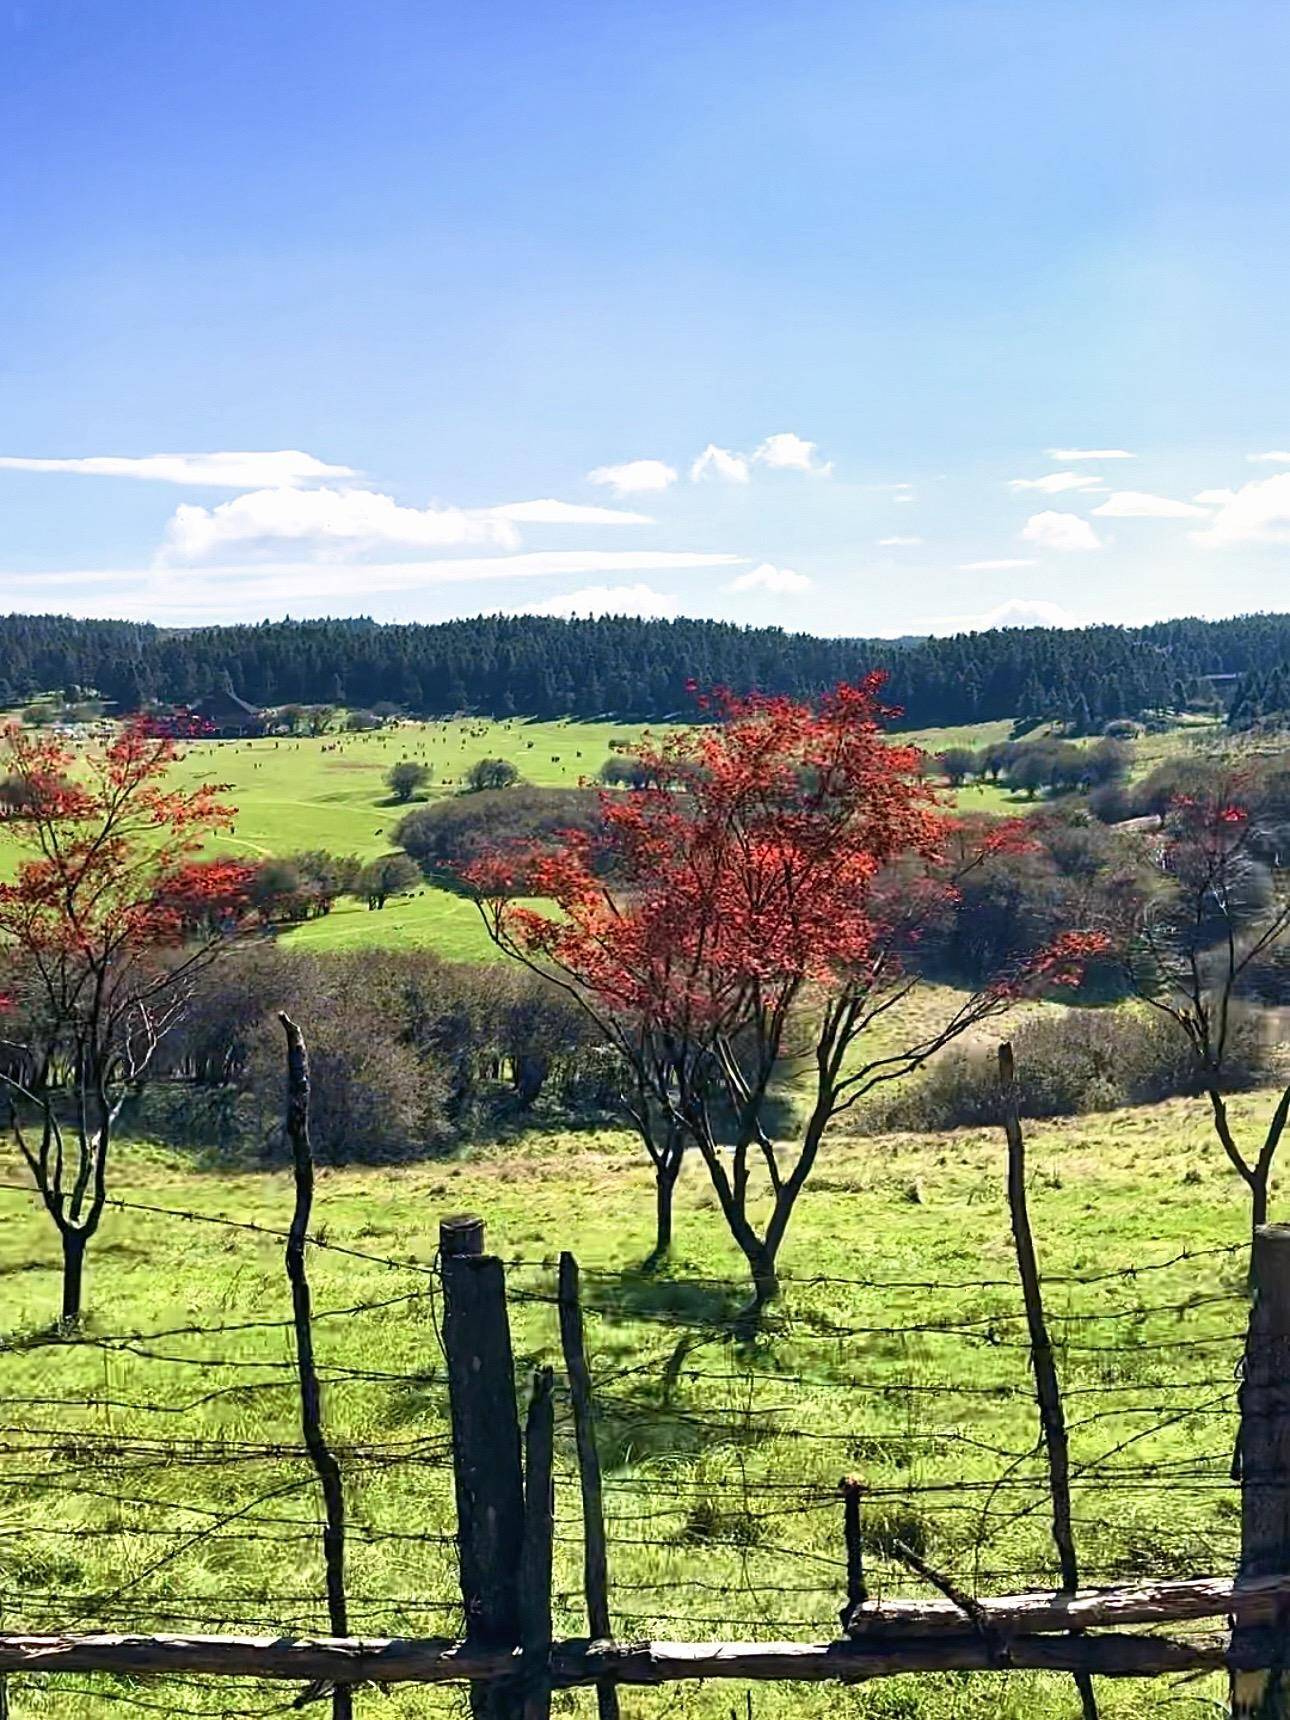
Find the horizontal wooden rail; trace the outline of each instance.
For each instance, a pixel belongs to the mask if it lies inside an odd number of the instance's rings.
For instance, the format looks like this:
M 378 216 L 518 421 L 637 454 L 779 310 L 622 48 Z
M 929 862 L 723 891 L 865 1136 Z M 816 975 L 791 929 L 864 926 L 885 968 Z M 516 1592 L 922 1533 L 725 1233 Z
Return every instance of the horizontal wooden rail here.
M 1225 1641 L 1196 1642 L 1145 1635 L 1018 1635 L 1000 1643 L 973 1631 L 878 1641 L 705 1643 L 648 1642 L 608 1644 L 573 1639 L 552 1645 L 551 1682 L 561 1688 L 601 1681 L 641 1686 L 705 1679 L 855 1682 L 913 1672 L 986 1670 L 994 1667 L 1057 1672 L 1088 1671 L 1103 1676 L 1141 1676 L 1221 1669 L 1233 1663 Z M 351 1683 L 436 1683 L 503 1678 L 520 1672 L 520 1655 L 504 1648 L 478 1647 L 448 1639 L 284 1638 L 223 1635 L 46 1635 L 0 1634 L 0 1673 L 113 1673 L 140 1676 L 195 1675 Z M 1240 1659 L 1253 1666 L 1266 1651 L 1256 1641 Z
M 1236 1582 L 1230 1578 L 1206 1578 L 1163 1581 L 1080 1591 L 1072 1596 L 1053 1591 L 976 1598 L 975 1609 L 982 1622 L 1001 1634 L 1030 1634 L 1095 1628 L 1185 1622 L 1230 1614 L 1253 1626 L 1272 1622 L 1290 1595 L 1290 1576 L 1277 1576 Z M 847 1622 L 848 1636 L 865 1640 L 962 1632 L 967 1624 L 963 1611 L 949 1599 L 895 1598 L 867 1601 L 855 1609 Z

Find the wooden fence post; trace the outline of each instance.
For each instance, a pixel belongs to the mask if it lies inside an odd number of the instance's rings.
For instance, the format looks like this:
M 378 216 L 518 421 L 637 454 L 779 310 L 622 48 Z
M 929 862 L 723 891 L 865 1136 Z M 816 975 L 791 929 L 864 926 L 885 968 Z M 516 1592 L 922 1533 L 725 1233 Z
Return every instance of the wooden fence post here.
M 345 1637 L 349 1631 L 345 1578 L 345 1514 L 343 1485 L 339 1465 L 325 1438 L 321 1394 L 313 1347 L 311 1301 L 305 1254 L 312 1208 L 314 1175 L 309 1129 L 310 1083 L 307 1051 L 299 1028 L 287 1014 L 279 1013 L 287 1041 L 288 1099 L 286 1130 L 293 1157 L 295 1200 L 285 1253 L 285 1264 L 291 1292 L 303 1439 L 318 1480 L 323 1499 L 325 1519 L 323 1541 L 329 1625 L 332 1636 Z M 336 1684 L 331 1693 L 332 1720 L 351 1720 L 354 1694 L 349 1684 Z
M 520 1434 L 503 1265 L 498 1258 L 484 1253 L 484 1222 L 471 1214 L 444 1219 L 439 1232 L 444 1305 L 443 1336 L 448 1371 L 457 1511 L 460 1571 L 467 1637 L 474 1646 L 518 1648 L 524 1631 L 519 1592 L 525 1517 Z M 472 1682 L 471 1713 L 489 1720 L 513 1720 L 522 1713 L 523 1701 L 518 1680 Z
M 1249 1320 L 1240 1393 L 1239 1469 L 1242 1492 L 1242 1544 L 1239 1581 L 1290 1572 L 1290 1225 L 1269 1225 L 1255 1229 L 1252 1254 L 1253 1301 Z M 1290 1720 L 1290 1608 L 1282 1604 L 1272 1625 L 1237 1627 L 1232 1636 L 1233 1673 L 1231 1683 L 1232 1715 L 1247 1720 Z
M 998 1054 L 1005 1134 L 1008 1148 L 1007 1189 L 1016 1260 L 1021 1281 L 1039 1414 L 1049 1473 L 1053 1535 L 1064 1592 L 1074 1594 L 1078 1588 L 1078 1566 L 1073 1533 L 1069 1473 L 1069 1446 L 1059 1381 L 1043 1305 L 1042 1292 L 1027 1203 L 1025 1146 L 1016 1095 L 1014 1062 L 1011 1044 L 1002 1044 Z M 1098 1720 L 1098 1709 L 1091 1673 L 1077 1671 L 1074 1676 L 1084 1720 Z
M 864 1574 L 861 1506 L 863 1483 L 856 1474 L 842 1477 L 839 1485 L 844 1499 L 844 1534 L 847 1575 L 847 1597 L 840 1614 L 844 1632 L 850 1629 L 853 1616 L 864 1606 L 868 1598 L 868 1590 Z
M 565 1250 L 560 1257 L 558 1295 L 561 1338 L 572 1403 L 584 1521 L 584 1588 L 590 1635 L 594 1642 L 609 1642 L 611 1635 L 602 1480 L 594 1429 L 594 1410 L 579 1293 L 579 1271 L 575 1257 Z M 618 1720 L 619 1710 L 617 1687 L 606 1679 L 597 1683 L 598 1720 Z
M 554 1384 L 552 1368 L 544 1367 L 534 1374 L 524 1436 L 525 1521 L 520 1596 L 524 1691 L 524 1720 L 549 1720 L 551 1701 L 552 1583 L 554 1523 Z

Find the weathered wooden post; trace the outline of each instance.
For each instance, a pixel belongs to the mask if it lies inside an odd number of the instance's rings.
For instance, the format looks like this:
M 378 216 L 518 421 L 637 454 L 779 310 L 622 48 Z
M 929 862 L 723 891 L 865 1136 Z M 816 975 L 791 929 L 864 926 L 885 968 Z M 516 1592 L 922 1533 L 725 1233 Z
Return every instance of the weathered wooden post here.
M 594 1406 L 581 1309 L 578 1265 L 573 1255 L 565 1250 L 560 1257 L 558 1295 L 561 1340 L 570 1389 L 579 1466 L 584 1525 L 584 1589 L 591 1641 L 607 1644 L 611 1637 L 606 1536 L 604 1520 L 602 1479 L 594 1423 Z M 618 1720 L 619 1706 L 616 1686 L 608 1679 L 597 1682 L 598 1720 Z
M 551 1367 L 535 1371 L 524 1434 L 525 1529 L 520 1589 L 522 1668 L 524 1687 L 524 1720 L 549 1720 L 551 1701 L 552 1591 L 554 1515 L 554 1381 Z
M 1002 1044 L 998 1052 L 1004 1128 L 1008 1151 L 1007 1189 L 1014 1244 L 1028 1329 L 1031 1362 L 1042 1434 L 1048 1463 L 1053 1535 L 1064 1592 L 1073 1595 L 1078 1591 L 1079 1577 L 1071 1507 L 1068 1437 L 1058 1375 L 1043 1305 L 1042 1291 L 1027 1202 L 1025 1141 L 1020 1122 L 1012 1045 Z M 1091 1673 L 1078 1670 L 1074 1675 L 1084 1720 L 1098 1720 L 1099 1713 Z
M 844 1501 L 844 1533 L 847 1574 L 847 1597 L 840 1614 L 843 1630 L 850 1629 L 853 1618 L 868 1600 L 868 1591 L 864 1573 L 861 1509 L 863 1483 L 857 1475 L 847 1475 L 842 1478 L 839 1485 Z
M 484 1221 L 472 1215 L 457 1215 L 440 1223 L 440 1249 L 444 1304 L 443 1338 L 447 1360 L 453 1445 L 461 1585 L 468 1641 L 484 1646 L 519 1648 L 523 1633 L 520 1585 L 525 1538 L 525 1515 L 520 1434 L 503 1267 L 499 1258 L 484 1253 Z M 522 1713 L 523 1699 L 518 1680 L 471 1682 L 471 1713 L 487 1720 L 513 1720 Z
M 1242 1494 L 1242 1546 L 1239 1581 L 1290 1573 L 1290 1225 L 1268 1225 L 1255 1229 L 1252 1254 L 1253 1299 L 1247 1335 L 1240 1392 L 1240 1475 Z M 1290 1720 L 1290 1606 L 1282 1602 L 1273 1625 L 1237 1626 L 1232 1633 L 1231 1709 L 1235 1720 Z
M 322 1399 L 313 1346 L 311 1293 L 307 1274 L 306 1253 L 314 1190 L 314 1173 L 310 1135 L 310 1074 L 306 1046 L 298 1026 L 287 1014 L 279 1013 L 287 1043 L 288 1083 L 287 1136 L 292 1150 L 295 1199 L 284 1259 L 291 1292 L 303 1439 L 321 1488 L 325 1520 L 323 1542 L 329 1628 L 335 1638 L 349 1635 L 345 1572 L 345 1502 L 340 1466 L 324 1435 Z M 331 1693 L 332 1720 L 353 1720 L 353 1692 L 349 1683 L 336 1683 Z

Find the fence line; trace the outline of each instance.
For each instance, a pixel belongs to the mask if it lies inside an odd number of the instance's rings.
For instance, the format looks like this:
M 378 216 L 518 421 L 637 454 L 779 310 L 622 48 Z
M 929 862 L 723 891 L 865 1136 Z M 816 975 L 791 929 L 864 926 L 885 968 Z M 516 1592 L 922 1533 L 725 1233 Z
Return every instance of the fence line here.
M 1264 1351 L 1290 1333 L 1227 1329 L 1244 1293 L 1210 1285 L 1113 1306 L 1044 1308 L 1059 1399 L 1088 1406 L 1063 1422 L 1071 1447 L 1067 1535 L 1085 1540 L 1081 1579 L 1111 1582 L 1110 1593 L 1077 1589 L 1068 1565 L 1057 1589 L 1041 1528 L 1054 1499 L 1049 1440 L 1015 1436 L 1023 1407 L 1034 1417 L 1036 1334 L 1025 1283 L 802 1275 L 785 1286 L 883 1297 L 887 1319 L 843 1318 L 797 1305 L 775 1315 L 769 1342 L 749 1353 L 722 1312 L 635 1302 L 640 1273 L 573 1264 L 485 1256 L 481 1224 L 468 1255 L 403 1261 L 311 1233 L 307 1201 L 290 1229 L 120 1199 L 113 1205 L 180 1225 L 194 1221 L 297 1246 L 300 1269 L 311 1250 L 417 1276 L 415 1289 L 274 1316 L 182 1322 L 149 1331 L 18 1334 L 0 1344 L 0 1365 L 17 1369 L 58 1347 L 85 1379 L 102 1363 L 102 1390 L 4 1393 L 12 1419 L 0 1425 L 0 1611 L 21 1626 L 0 1635 L 0 1674 L 211 1676 L 326 1683 L 335 1715 L 349 1714 L 353 1688 L 367 1681 L 469 1682 L 474 1712 L 491 1720 L 544 1716 L 551 1688 L 594 1685 L 602 1717 L 615 1713 L 617 1685 L 703 1678 L 864 1679 L 922 1670 L 1036 1670 L 1090 1677 L 1183 1674 L 1232 1668 L 1267 1683 L 1290 1605 L 1290 1550 L 1271 1535 L 1254 1570 L 1250 1523 L 1268 1524 L 1290 1486 L 1289 1405 L 1275 1392 L 1249 1390 Z M 1168 1534 L 1149 1525 L 1143 1550 L 1118 1553 L 1117 1518 L 1160 1497 L 1198 1502 L 1195 1536 L 1177 1557 L 1229 1575 L 1125 1586 L 1127 1575 L 1168 1566 Z M 79 1596 L 37 1573 L 60 1570 L 57 1554 L 15 1561 L 5 1549 L 135 1543 L 115 1585 Z M 551 1400 L 540 1380 L 523 1440 L 516 1405 L 510 1310 L 544 1334 L 523 1365 L 562 1353 L 571 1386 Z M 348 1562 L 344 1591 L 300 1585 L 297 1549 L 320 1550 L 318 1446 L 323 1412 L 335 1486 L 325 1528 Z M 245 1594 L 228 1578 L 212 1593 L 189 1583 L 192 1561 L 283 1544 L 294 1581 L 278 1590 L 257 1556 Z M 1101 1292 L 1239 1253 L 1221 1246 L 1088 1275 L 1044 1276 L 1043 1288 Z M 1023 1304 L 941 1320 L 896 1312 L 903 1295 L 1007 1290 Z M 404 1368 L 373 1342 L 351 1363 L 349 1347 L 401 1317 L 425 1322 L 426 1361 Z M 232 1423 L 223 1434 L 141 1432 L 131 1418 L 196 1415 L 213 1405 Z M 256 1438 L 241 1418 L 309 1407 L 314 1419 L 295 1439 Z M 772 1640 L 703 1642 L 653 1640 L 669 1625 L 749 1628 Z M 643 1327 L 663 1340 L 654 1354 L 622 1361 L 609 1352 L 617 1325 Z M 1254 1309 L 1266 1323 L 1287 1264 L 1273 1236 Z M 1176 1639 L 1128 1632 L 1228 1615 L 1238 1629 Z M 1207 1501 L 1236 1500 L 1230 1442 L 1240 1414 L 1245 1526 Z M 419 1429 L 375 1438 L 361 1428 L 375 1405 L 414 1417 Z M 421 1551 L 426 1568 L 386 1582 L 380 1547 Z M 812 1347 L 807 1370 L 779 1371 L 770 1352 L 779 1337 Z M 378 1642 L 336 1628 L 349 1618 L 394 1620 Z M 994 1384 L 952 1376 L 990 1351 L 999 1358 Z M 208 1388 L 165 1401 L 193 1366 L 212 1376 Z M 29 1495 L 52 1502 L 51 1521 L 10 1516 Z M 824 1642 L 818 1632 L 845 1601 L 849 1633 Z M 314 1327 L 347 1344 L 341 1359 L 314 1351 Z M 982 1583 L 1038 1585 L 1019 1599 L 981 1593 Z M 610 1618 L 652 1640 L 627 1646 L 610 1640 Z M 816 1392 L 815 1425 L 781 1426 Z M 697 1606 L 668 1614 L 652 1606 L 684 1592 Z M 839 1468 L 860 1478 L 844 1503 L 836 1488 Z M 850 1396 L 865 1399 L 863 1421 L 843 1420 Z M 558 1501 L 554 1530 L 542 1528 L 551 1486 Z M 134 1397 L 120 1371 L 156 1382 Z M 728 1289 L 716 1280 L 687 1280 L 684 1291 Z M 210 1476 L 211 1497 L 192 1498 L 195 1477 Z M 438 1598 L 458 1572 L 462 1601 Z M 335 1600 L 327 1637 L 309 1635 Z M 481 1340 L 480 1284 L 493 1337 Z M 456 1494 L 457 1530 L 440 1524 Z M 850 1560 L 863 1553 L 863 1599 Z M 446 1634 L 417 1634 L 427 1617 Z M 1130 1363 L 1148 1377 L 1116 1377 Z

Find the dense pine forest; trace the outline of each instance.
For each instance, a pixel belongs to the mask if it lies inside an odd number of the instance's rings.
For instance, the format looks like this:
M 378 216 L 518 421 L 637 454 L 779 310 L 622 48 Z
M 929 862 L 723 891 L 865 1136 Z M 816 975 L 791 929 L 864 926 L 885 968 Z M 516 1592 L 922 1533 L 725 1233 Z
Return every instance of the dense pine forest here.
M 173 631 L 136 623 L 25 615 L 0 617 L 0 701 L 11 706 L 44 691 L 72 685 L 96 689 L 122 713 L 154 700 L 187 704 L 224 685 L 261 707 L 292 701 L 363 705 L 389 700 L 420 716 L 471 710 L 492 716 L 661 718 L 691 708 L 691 683 L 807 695 L 877 666 L 890 672 L 890 698 L 915 726 L 1056 718 L 1085 733 L 1117 718 L 1228 701 L 1233 684 L 1259 685 L 1290 659 L 1290 614 L 1257 614 L 1220 621 L 1184 619 L 1135 628 L 1011 629 L 905 641 L 828 638 L 693 619 L 666 621 L 615 617 L 581 620 L 494 615 L 430 625 L 379 625 L 366 620 L 291 621 Z

